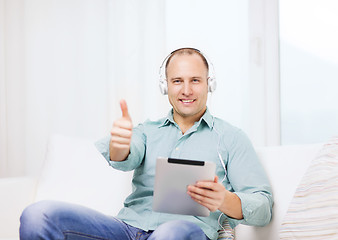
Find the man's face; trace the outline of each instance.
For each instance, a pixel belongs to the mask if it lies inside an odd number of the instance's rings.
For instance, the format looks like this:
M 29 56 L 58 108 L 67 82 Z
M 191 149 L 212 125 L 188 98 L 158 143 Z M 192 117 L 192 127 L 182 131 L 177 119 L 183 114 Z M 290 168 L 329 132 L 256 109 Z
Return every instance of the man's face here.
M 201 57 L 197 54 L 193 54 L 191 55 L 174 55 L 171 59 L 167 68 L 168 94 L 169 101 L 174 110 L 174 118 L 182 118 L 186 119 L 188 118 L 197 121 L 205 113 L 208 92 L 207 79 L 208 75 L 208 71 Z

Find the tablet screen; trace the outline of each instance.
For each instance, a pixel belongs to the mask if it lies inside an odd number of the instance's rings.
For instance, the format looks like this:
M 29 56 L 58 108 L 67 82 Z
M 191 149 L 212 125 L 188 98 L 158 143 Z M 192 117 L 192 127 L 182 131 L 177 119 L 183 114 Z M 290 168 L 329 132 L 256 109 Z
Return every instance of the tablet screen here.
M 205 180 L 212 181 L 214 180 L 216 165 L 212 162 L 183 159 L 166 158 L 158 157 L 156 164 L 156 169 L 154 189 L 153 210 L 159 212 L 199 216 L 209 216 L 210 213 L 208 209 L 194 201 L 187 193 L 187 186 L 195 184 L 198 181 Z

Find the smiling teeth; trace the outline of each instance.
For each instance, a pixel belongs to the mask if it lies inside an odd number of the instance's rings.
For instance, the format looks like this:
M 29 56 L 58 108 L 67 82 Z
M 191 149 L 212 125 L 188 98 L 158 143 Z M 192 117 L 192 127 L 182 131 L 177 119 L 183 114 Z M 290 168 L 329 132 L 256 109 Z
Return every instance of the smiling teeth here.
M 182 102 L 186 103 L 190 103 L 194 101 L 192 100 L 182 100 Z

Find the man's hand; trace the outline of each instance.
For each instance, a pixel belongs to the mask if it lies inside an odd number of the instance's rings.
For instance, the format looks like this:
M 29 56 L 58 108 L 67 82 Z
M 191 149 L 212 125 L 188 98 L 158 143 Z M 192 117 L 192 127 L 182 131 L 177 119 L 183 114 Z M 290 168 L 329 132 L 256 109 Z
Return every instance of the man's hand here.
M 212 212 L 213 212 L 220 208 L 222 205 L 225 199 L 226 191 L 227 191 L 224 186 L 220 183 L 218 183 L 218 178 L 219 177 L 215 176 L 214 181 L 200 181 L 198 182 L 194 185 L 189 185 L 188 188 L 188 193 L 191 197 L 193 200 L 206 207 Z
M 122 161 L 126 159 L 129 153 L 132 134 L 132 127 L 133 127 L 130 115 L 129 116 L 127 104 L 125 100 L 121 100 L 120 105 L 122 113 L 122 117 L 115 121 L 111 130 L 111 137 L 109 149 L 110 151 L 110 160 L 115 161 Z
M 227 190 L 222 184 L 218 182 L 218 178 L 219 177 L 215 176 L 214 181 L 200 181 L 193 185 L 189 185 L 187 193 L 190 195 L 193 200 L 206 207 L 212 212 L 219 210 L 228 216 L 237 219 L 241 219 L 243 218 L 241 201 L 237 195 Z

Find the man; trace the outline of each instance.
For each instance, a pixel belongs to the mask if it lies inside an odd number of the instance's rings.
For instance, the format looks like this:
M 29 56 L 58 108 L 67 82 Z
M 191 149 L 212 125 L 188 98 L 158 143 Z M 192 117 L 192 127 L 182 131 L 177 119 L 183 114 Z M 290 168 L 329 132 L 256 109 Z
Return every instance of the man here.
M 196 240 L 217 239 L 218 221 L 220 216 L 226 217 L 233 228 L 240 223 L 252 225 L 263 226 L 270 222 L 273 199 L 269 183 L 250 142 L 243 132 L 220 119 L 213 117 L 208 110 L 206 104 L 211 82 L 209 78 L 209 66 L 208 62 L 202 53 L 196 49 L 184 48 L 175 51 L 168 56 L 165 63 L 166 89 L 162 92 L 167 92 L 169 101 L 173 108 L 169 113 L 167 117 L 154 122 L 148 121 L 134 128 L 125 100 L 120 101 L 122 117 L 115 121 L 109 137 L 100 141 L 96 145 L 112 167 L 125 171 L 134 170 L 133 183 L 133 191 L 125 201 L 124 207 L 115 219 L 81 207 L 52 202 L 44 202 L 36 204 L 26 209 L 21 218 L 21 226 L 20 231 L 22 239 L 35 239 L 39 238 L 48 239 L 85 239 L 85 237 L 99 239 L 164 239 L 168 240 L 191 239 Z M 177 158 L 212 161 L 217 164 L 216 175 L 213 181 L 202 181 L 187 187 L 187 192 L 193 200 L 208 208 L 211 212 L 210 217 L 202 217 L 160 213 L 152 211 L 153 192 L 155 168 L 155 161 L 158 156 Z M 29 222 L 35 214 L 40 220 L 42 214 L 45 219 L 40 221 L 38 231 L 36 225 Z

